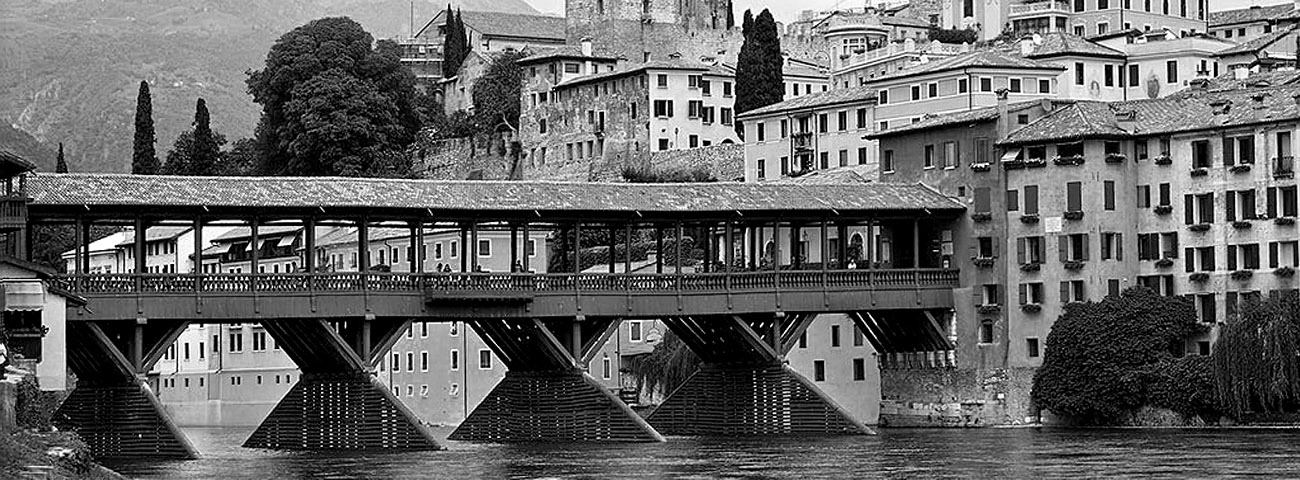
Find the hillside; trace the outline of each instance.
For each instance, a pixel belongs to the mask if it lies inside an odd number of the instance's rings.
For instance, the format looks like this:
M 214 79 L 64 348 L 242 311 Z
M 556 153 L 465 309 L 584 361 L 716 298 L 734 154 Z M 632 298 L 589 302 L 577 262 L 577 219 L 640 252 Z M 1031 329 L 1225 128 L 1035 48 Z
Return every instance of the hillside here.
M 45 144 L 35 146 L 15 132 L 0 132 L 0 148 L 41 153 L 62 140 L 72 171 L 117 172 L 129 170 L 135 97 L 140 79 L 149 80 L 153 93 L 159 157 L 164 156 L 176 136 L 191 124 L 196 98 L 205 97 L 212 115 L 213 128 L 233 140 L 251 135 L 261 110 L 245 92 L 245 71 L 260 68 L 271 45 L 283 33 L 314 18 L 343 15 L 353 17 L 378 39 L 410 35 L 412 2 L 408 0 L 87 0 L 0 0 L 0 121 Z M 537 12 L 523 0 L 415 0 L 414 5 L 416 29 L 450 2 L 465 10 Z M 39 158 L 32 160 L 45 167 L 53 162 Z

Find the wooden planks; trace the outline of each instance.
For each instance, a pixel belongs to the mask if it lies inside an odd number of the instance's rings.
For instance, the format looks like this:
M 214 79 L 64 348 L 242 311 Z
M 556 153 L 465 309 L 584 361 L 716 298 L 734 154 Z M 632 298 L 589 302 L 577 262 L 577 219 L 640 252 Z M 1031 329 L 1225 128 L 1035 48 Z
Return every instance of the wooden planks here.
M 441 449 L 430 432 L 381 385 L 367 374 L 304 374 L 245 443 L 244 447 L 283 450 L 335 451 L 404 451 Z
M 513 443 L 518 442 L 648 442 L 663 441 L 663 437 L 616 396 L 584 372 L 571 371 L 567 372 L 509 371 L 506 376 L 452 434 L 449 439 L 479 442 Z
M 134 457 L 139 458 L 196 458 L 198 454 L 162 410 L 155 396 L 142 384 L 124 384 L 112 386 L 79 385 L 59 408 L 53 419 L 55 426 L 62 430 L 75 431 L 82 439 L 96 458 Z

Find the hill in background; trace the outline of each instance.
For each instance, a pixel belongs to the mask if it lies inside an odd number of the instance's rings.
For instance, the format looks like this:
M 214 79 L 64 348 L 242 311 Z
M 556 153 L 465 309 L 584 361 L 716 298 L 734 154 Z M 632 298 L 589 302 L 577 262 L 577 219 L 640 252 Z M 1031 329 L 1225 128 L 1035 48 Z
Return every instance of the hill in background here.
M 269 48 L 280 35 L 313 19 L 329 16 L 350 16 L 378 39 L 410 36 L 413 7 L 416 30 L 450 2 L 465 10 L 537 13 L 523 0 L 190 0 L 0 0 L 0 131 L 0 146 L 27 156 L 45 170 L 53 170 L 53 145 L 63 141 L 72 172 L 129 172 L 136 94 L 141 78 L 151 83 L 160 160 L 178 134 L 190 127 L 197 98 L 205 98 L 212 115 L 212 127 L 232 141 L 251 136 L 261 111 L 246 92 L 245 71 L 261 68 Z

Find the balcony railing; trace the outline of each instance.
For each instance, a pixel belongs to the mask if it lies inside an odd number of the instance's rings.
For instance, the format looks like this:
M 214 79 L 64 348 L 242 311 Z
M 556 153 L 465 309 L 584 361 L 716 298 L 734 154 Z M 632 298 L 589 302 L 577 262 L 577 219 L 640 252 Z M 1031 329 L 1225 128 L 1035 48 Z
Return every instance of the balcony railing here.
M 27 198 L 20 196 L 0 196 L 0 231 L 18 229 L 23 228 L 27 222 Z
M 1044 1 L 1010 6 L 1009 14 L 1012 16 L 1026 15 L 1030 14 L 1053 11 L 1070 12 L 1071 8 L 1067 2 L 1051 1 Z
M 265 293 L 269 294 L 373 292 L 451 294 L 461 293 L 472 294 L 507 293 L 628 292 L 682 291 L 686 292 L 845 289 L 859 288 L 868 289 L 952 288 L 958 285 L 958 271 L 950 269 L 857 269 L 853 270 L 796 270 L 720 273 L 668 274 L 593 274 L 461 273 L 354 273 L 214 274 L 94 274 L 57 276 L 53 281 L 62 288 L 85 295 L 183 294 Z

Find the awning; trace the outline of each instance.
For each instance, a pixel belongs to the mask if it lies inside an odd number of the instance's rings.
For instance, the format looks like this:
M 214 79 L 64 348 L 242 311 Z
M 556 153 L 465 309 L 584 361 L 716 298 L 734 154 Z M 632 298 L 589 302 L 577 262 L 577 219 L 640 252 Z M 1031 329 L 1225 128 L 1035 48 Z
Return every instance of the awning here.
M 1022 150 L 1018 148 L 1015 148 L 1004 153 L 1001 159 L 1001 162 L 1004 163 L 1016 160 L 1021 154 Z
M 43 283 L 39 281 L 7 281 L 0 285 L 3 287 L 4 311 L 42 311 L 45 304 L 45 296 L 46 290 Z
M 296 235 L 286 235 L 288 236 L 281 237 L 277 245 L 279 247 L 289 247 L 293 245 L 296 240 Z

